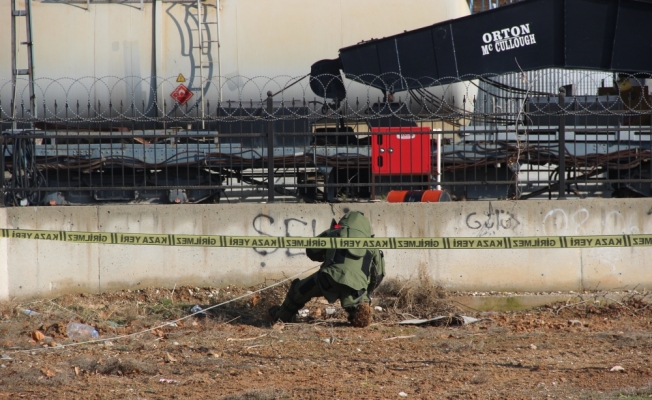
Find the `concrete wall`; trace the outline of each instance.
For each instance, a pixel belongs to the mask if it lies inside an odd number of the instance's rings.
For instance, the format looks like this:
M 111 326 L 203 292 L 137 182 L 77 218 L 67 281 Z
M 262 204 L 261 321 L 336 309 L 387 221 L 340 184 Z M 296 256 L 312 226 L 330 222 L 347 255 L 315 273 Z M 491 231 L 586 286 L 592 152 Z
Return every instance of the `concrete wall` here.
M 5 228 L 122 232 L 265 236 L 311 236 L 327 228 L 331 219 L 341 217 L 346 210 L 360 210 L 370 217 L 376 237 L 481 237 L 652 233 L 652 202 L 645 199 L 593 199 L 593 200 L 498 202 L 465 202 L 434 204 L 350 204 L 328 205 L 282 204 L 154 205 L 105 206 L 97 207 L 0 208 L 0 224 Z M 190 284 L 219 286 L 233 283 L 243 285 L 259 283 L 266 278 L 279 278 L 292 275 L 317 264 L 310 261 L 301 250 L 103 245 L 0 239 L 0 299 L 13 298 L 48 297 L 71 291 L 99 292 L 113 289 Z M 593 248 L 589 249 L 478 250 L 387 250 L 386 257 L 389 274 L 396 277 L 415 278 L 421 273 L 426 273 L 442 286 L 452 290 L 549 291 L 595 289 L 652 288 L 651 248 Z

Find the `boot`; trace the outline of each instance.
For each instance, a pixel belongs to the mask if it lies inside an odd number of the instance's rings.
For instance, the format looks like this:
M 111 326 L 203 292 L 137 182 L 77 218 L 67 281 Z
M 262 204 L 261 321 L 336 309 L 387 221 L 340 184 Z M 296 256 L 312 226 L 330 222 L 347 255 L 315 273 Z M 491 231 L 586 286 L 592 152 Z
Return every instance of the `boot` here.
M 372 310 L 369 303 L 361 303 L 356 307 L 354 312 L 349 314 L 349 322 L 355 327 L 361 328 L 369 326 L 372 320 Z

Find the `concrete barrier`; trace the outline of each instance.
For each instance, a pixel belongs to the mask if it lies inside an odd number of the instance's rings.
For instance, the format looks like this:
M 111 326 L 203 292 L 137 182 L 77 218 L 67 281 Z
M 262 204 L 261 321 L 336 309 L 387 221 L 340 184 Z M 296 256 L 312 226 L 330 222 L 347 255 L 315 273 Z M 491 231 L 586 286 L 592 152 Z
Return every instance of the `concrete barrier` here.
M 646 199 L 586 199 L 563 201 L 509 201 L 406 204 L 371 203 L 328 205 L 282 204 L 155 205 L 0 208 L 0 228 L 138 233 L 234 235 L 249 236 L 312 236 L 327 228 L 332 218 L 339 219 L 347 210 L 361 210 L 369 217 L 377 237 L 508 237 L 558 235 L 604 235 L 652 233 L 652 202 Z M 85 244 L 24 240 L 0 239 L 0 299 L 46 297 L 77 291 L 96 293 L 113 289 L 190 284 L 199 286 L 248 285 L 262 282 L 266 278 L 280 278 L 295 274 L 317 264 L 310 261 L 303 250 L 142 246 Z M 557 291 L 603 289 L 652 288 L 652 248 L 622 248 L 475 250 L 387 250 L 386 257 L 389 276 L 413 279 L 425 274 L 449 290 L 507 291 Z

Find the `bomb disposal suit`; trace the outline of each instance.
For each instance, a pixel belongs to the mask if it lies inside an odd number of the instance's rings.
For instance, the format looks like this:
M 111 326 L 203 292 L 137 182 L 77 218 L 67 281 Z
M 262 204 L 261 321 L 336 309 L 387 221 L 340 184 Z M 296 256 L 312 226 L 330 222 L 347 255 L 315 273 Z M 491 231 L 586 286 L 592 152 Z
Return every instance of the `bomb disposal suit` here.
M 307 256 L 314 261 L 322 262 L 319 271 L 302 280 L 295 279 L 292 283 L 284 301 L 280 307 L 272 307 L 269 312 L 274 320 L 280 319 L 285 322 L 291 321 L 294 316 L 312 297 L 324 296 L 330 304 L 339 299 L 343 308 L 349 313 L 349 320 L 353 323 L 356 312 L 361 304 L 369 306 L 372 292 L 381 282 L 385 274 L 383 252 L 377 249 L 342 249 L 306 249 Z M 369 220 L 360 212 L 354 211 L 347 213 L 337 224 L 334 219 L 331 224 L 331 228 L 321 233 L 318 237 L 361 238 L 373 238 Z

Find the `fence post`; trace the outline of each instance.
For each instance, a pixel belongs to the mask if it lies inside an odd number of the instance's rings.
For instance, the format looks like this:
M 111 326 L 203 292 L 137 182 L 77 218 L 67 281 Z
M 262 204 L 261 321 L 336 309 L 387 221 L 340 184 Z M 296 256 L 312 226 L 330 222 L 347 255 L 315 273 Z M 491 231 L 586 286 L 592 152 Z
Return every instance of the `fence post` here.
M 565 99 L 566 91 L 563 86 L 559 88 L 558 103 L 559 108 L 558 149 L 558 154 L 559 160 L 558 164 L 559 176 L 559 191 L 558 200 L 565 200 L 566 198 L 565 160 L 565 155 L 566 151 L 565 144 Z
M 268 196 L 268 203 L 274 203 L 274 131 L 274 123 L 271 117 L 273 113 L 273 102 L 272 91 L 267 91 L 267 110 L 268 116 L 267 139 L 267 162 Z

